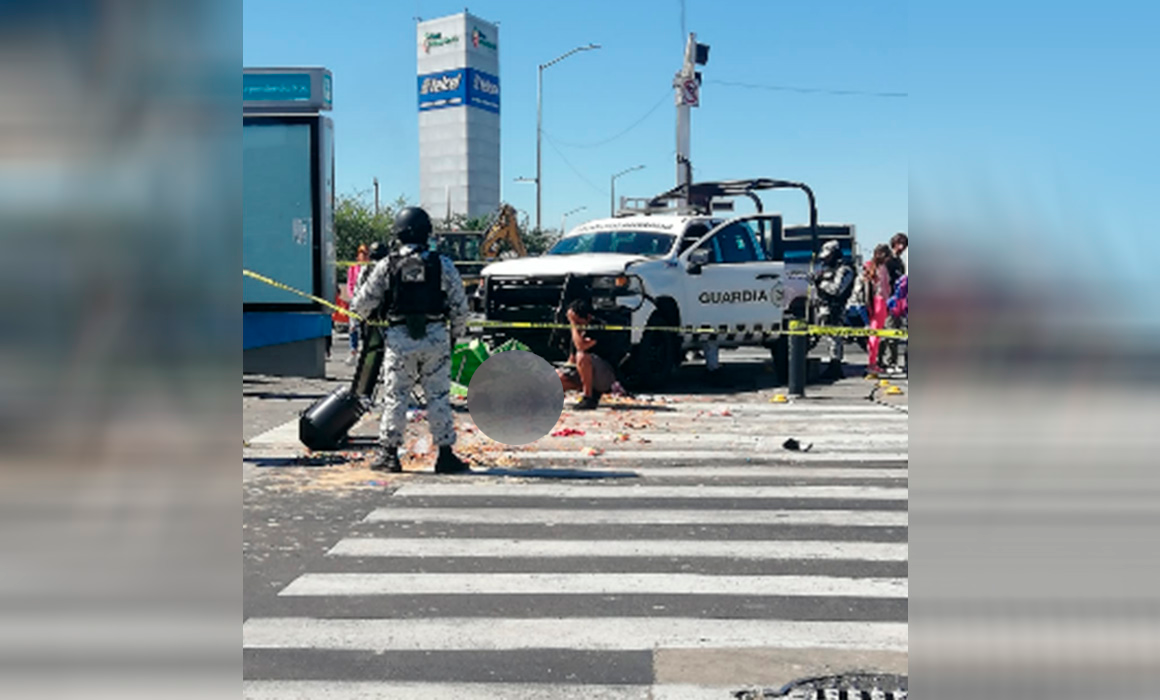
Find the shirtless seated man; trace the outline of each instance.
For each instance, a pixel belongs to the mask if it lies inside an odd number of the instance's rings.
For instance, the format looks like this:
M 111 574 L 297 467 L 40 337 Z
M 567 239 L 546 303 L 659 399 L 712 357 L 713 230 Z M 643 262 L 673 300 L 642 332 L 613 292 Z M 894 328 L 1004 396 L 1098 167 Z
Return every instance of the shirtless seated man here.
M 593 311 L 590 302 L 581 299 L 573 302 L 566 313 L 571 327 L 571 341 L 572 351 L 569 358 L 568 367 L 557 370 L 565 391 L 580 389 L 585 397 L 574 406 L 574 410 L 592 410 L 598 407 L 601 396 L 610 391 L 615 380 L 615 374 L 611 365 L 596 353 L 594 347 L 598 342 L 588 336 L 582 327 L 591 323 Z

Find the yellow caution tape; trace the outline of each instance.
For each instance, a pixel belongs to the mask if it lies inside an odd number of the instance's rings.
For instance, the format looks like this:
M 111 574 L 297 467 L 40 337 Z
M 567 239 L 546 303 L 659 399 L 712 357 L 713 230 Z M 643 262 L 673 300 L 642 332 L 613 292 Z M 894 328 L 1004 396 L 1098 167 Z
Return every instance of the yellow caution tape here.
M 327 308 L 371 325 L 387 325 L 381 322 L 369 321 L 351 310 L 340 306 L 328 300 L 301 291 L 272 279 L 249 270 L 242 269 L 243 275 L 277 288 L 297 295 L 313 301 Z
M 789 320 L 789 330 L 782 329 L 765 331 L 724 330 L 719 328 L 707 327 L 600 325 L 580 328 L 587 330 L 668 332 L 693 335 L 774 335 L 800 336 L 817 335 L 850 336 L 876 336 L 889 338 L 908 339 L 908 331 L 891 329 L 876 329 L 812 326 L 797 320 Z M 373 326 L 389 326 L 387 322 L 367 319 L 330 301 L 304 292 L 252 271 L 243 269 L 243 275 L 277 288 L 311 300 L 323 306 Z M 570 330 L 572 325 L 559 323 L 470 320 L 466 324 L 468 328 L 526 330 Z
M 378 263 L 375 261 L 366 261 L 362 262 L 358 261 L 336 261 L 335 263 L 336 267 L 345 267 L 347 268 L 355 266 L 372 266 Z M 459 266 L 484 265 L 490 264 L 489 261 L 452 261 L 454 265 Z

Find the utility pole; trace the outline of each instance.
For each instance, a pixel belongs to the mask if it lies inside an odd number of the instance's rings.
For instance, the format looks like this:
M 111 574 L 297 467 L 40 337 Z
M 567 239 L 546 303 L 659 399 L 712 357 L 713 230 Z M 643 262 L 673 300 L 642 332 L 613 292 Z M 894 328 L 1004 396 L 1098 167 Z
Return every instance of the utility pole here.
M 542 193 L 542 152 L 541 148 L 542 132 L 542 98 L 543 70 L 561 61 L 578 52 L 602 48 L 598 45 L 591 43 L 589 45 L 577 47 L 544 64 L 538 65 L 537 86 L 536 162 L 536 230 L 541 231 Z
M 700 106 L 700 75 L 695 66 L 707 64 L 709 49 L 709 45 L 696 43 L 696 33 L 688 33 L 682 67 L 676 74 L 673 81 L 675 92 L 677 111 L 676 146 L 676 186 L 687 186 L 691 181 L 690 136 L 691 108 Z M 687 190 L 681 201 L 684 206 L 688 204 Z
M 379 181 L 376 176 L 373 180 L 374 192 L 374 211 L 376 216 L 378 216 L 380 212 L 380 192 Z

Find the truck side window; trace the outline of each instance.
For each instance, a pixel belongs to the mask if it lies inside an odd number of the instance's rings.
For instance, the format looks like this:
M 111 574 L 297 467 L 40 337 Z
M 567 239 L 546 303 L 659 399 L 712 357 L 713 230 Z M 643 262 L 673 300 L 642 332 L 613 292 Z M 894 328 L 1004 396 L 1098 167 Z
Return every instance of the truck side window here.
M 722 261 L 727 264 L 746 263 L 758 261 L 758 256 L 753 242 L 752 231 L 744 222 L 739 222 L 725 228 L 713 237 L 717 241 Z

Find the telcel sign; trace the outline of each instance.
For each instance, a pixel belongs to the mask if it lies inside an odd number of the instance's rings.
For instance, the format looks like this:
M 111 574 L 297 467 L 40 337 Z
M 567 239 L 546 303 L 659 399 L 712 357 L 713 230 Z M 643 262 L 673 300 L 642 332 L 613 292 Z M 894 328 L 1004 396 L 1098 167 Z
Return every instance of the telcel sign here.
M 423 111 L 468 105 L 495 113 L 499 113 L 500 99 L 500 89 L 498 77 L 470 68 L 459 69 L 418 76 L 418 96 L 419 110 Z

